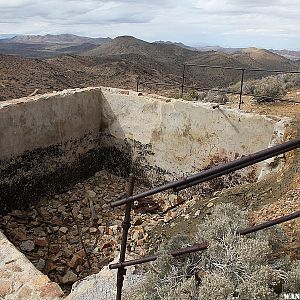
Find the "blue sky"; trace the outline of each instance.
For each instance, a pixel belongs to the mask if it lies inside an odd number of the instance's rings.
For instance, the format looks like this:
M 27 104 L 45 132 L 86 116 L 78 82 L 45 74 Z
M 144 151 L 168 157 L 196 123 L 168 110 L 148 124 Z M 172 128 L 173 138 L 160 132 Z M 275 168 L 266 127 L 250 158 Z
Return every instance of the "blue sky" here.
M 290 49 L 300 49 L 300 0 L 181 0 L 167 0 L 163 1 L 155 0 L 118 0 L 112 1 L 90 0 L 0 0 L 0 34 L 50 34 L 69 33 L 94 37 L 115 37 L 121 35 L 131 35 L 149 41 L 163 40 L 180 41 L 192 46 L 205 45 L 216 45 L 236 47 L 245 47 L 254 46 L 263 48 Z

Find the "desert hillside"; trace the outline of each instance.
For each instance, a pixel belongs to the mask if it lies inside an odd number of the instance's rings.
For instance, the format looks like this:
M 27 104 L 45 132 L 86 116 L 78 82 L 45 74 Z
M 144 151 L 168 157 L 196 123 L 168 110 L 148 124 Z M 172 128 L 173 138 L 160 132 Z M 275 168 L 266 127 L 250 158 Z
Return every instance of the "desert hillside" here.
M 138 76 L 141 81 L 160 82 L 166 84 L 174 84 L 174 87 L 160 86 L 158 90 L 153 84 L 149 90 L 156 92 L 165 90 L 177 92 L 181 82 L 183 63 L 202 65 L 217 65 L 229 67 L 298 70 L 300 66 L 299 62 L 290 60 L 282 56 L 263 49 L 250 48 L 228 53 L 213 51 L 197 51 L 193 49 L 188 49 L 180 44 L 166 43 L 150 43 L 128 36 L 124 36 L 113 39 L 97 39 L 80 37 L 72 35 L 48 35 L 44 36 L 22 36 L 0 41 L 0 59 L 0 100 L 6 100 L 30 95 L 34 92 L 41 93 L 69 88 L 102 85 L 115 87 L 135 89 Z M 225 87 L 240 80 L 240 71 L 190 67 L 186 68 L 186 84 L 198 86 L 204 88 Z M 252 72 L 246 74 L 246 79 L 253 79 L 263 77 L 271 74 L 264 72 Z

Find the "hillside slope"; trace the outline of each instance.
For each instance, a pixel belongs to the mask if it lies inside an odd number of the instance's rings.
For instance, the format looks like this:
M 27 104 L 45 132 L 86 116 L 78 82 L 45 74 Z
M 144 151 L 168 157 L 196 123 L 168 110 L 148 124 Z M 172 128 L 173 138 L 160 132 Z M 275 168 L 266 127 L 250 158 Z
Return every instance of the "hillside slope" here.
M 82 57 L 72 55 L 57 57 L 45 60 L 25 58 L 9 55 L 0 55 L 0 101 L 27 96 L 38 89 L 37 93 L 44 93 L 69 88 L 104 85 L 107 86 L 135 89 L 136 85 L 137 75 L 146 80 L 161 80 L 170 81 L 174 82 L 177 78 L 173 70 L 160 63 L 143 56 L 131 54 L 127 55 L 113 56 L 100 58 Z
M 259 67 L 267 69 L 271 69 L 290 70 L 294 70 L 296 66 L 295 62 L 292 61 L 280 55 L 276 54 L 264 49 L 252 48 L 247 48 L 232 54 L 233 58 L 241 62 L 241 64 L 248 63 L 250 68 L 251 66 L 255 67 Z
M 57 49 L 57 37 L 47 38 L 55 43 L 48 43 L 47 50 L 41 50 L 41 45 L 37 43 L 14 43 L 20 53 L 35 51 L 35 53 L 56 52 L 55 56 L 47 59 L 32 59 L 9 55 L 0 55 L 0 100 L 4 100 L 29 95 L 37 89 L 39 93 L 67 88 L 102 85 L 123 88 L 135 89 L 138 76 L 142 82 L 146 81 L 176 84 L 172 87 L 151 85 L 150 92 L 177 92 L 181 83 L 183 64 L 188 63 L 199 65 L 216 65 L 230 67 L 293 70 L 300 70 L 300 61 L 293 61 L 266 50 L 251 48 L 231 53 L 212 51 L 203 52 L 190 50 L 174 44 L 156 43 L 150 43 L 131 37 L 124 36 L 116 38 L 99 46 L 89 43 L 75 45 L 68 43 L 62 43 Z M 186 68 L 185 84 L 204 88 L 225 87 L 240 80 L 242 71 L 207 68 L 190 66 Z M 246 72 L 245 80 L 271 75 L 273 73 L 261 72 Z M 72 36 L 65 39 L 74 42 L 77 38 Z M 38 42 L 45 39 L 35 36 L 34 40 Z M 72 53 L 80 54 L 84 51 L 83 55 L 79 56 Z
M 129 36 L 122 36 L 114 39 L 110 42 L 100 46 L 90 51 L 83 53 L 84 56 L 102 57 L 114 55 L 133 54 L 144 56 L 163 63 L 182 63 L 196 56 L 197 56 L 198 52 L 187 49 L 173 44 L 151 43 Z

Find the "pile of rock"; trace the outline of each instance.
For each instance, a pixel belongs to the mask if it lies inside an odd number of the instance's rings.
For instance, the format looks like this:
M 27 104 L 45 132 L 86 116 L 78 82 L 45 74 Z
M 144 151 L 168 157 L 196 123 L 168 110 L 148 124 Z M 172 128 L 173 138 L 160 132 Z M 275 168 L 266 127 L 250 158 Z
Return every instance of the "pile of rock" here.
M 39 270 L 48 275 L 50 279 L 60 284 L 66 292 L 70 290 L 71 284 L 82 278 L 98 272 L 118 255 L 121 238 L 121 228 L 124 215 L 124 207 L 111 209 L 109 203 L 123 196 L 126 189 L 126 180 L 102 171 L 85 181 L 58 195 L 48 196 L 43 199 L 36 205 L 27 210 L 15 210 L 5 216 L 0 216 L 0 226 L 7 237 Z M 128 243 L 128 251 L 133 255 L 145 255 L 152 247 L 149 234 L 154 226 L 168 222 L 175 216 L 174 210 L 170 213 L 162 213 L 173 206 L 184 201 L 180 197 L 174 196 L 161 196 L 155 200 L 149 199 L 144 206 L 140 204 L 135 207 L 132 212 L 132 227 L 129 234 Z M 135 185 L 135 193 L 147 189 L 143 186 Z
M 101 171 L 83 182 L 77 184 L 70 189 L 58 195 L 48 196 L 43 199 L 36 205 L 27 210 L 15 210 L 5 216 L 0 216 L 0 225 L 4 233 L 21 252 L 41 271 L 53 281 L 59 283 L 65 292 L 69 292 L 73 283 L 92 274 L 98 273 L 103 267 L 107 265 L 119 255 L 124 207 L 113 209 L 109 206 L 111 201 L 124 197 L 127 181 L 104 171 Z M 153 244 L 151 240 L 151 234 L 155 226 L 162 228 L 171 222 L 171 227 L 175 224 L 174 219 L 178 216 L 190 218 L 187 208 L 193 206 L 197 200 L 194 196 L 186 200 L 177 195 L 158 194 L 153 198 L 148 198 L 134 204 L 131 219 L 132 226 L 129 232 L 127 253 L 134 257 L 146 255 L 157 247 L 157 241 Z M 134 193 L 138 193 L 147 189 L 146 187 L 136 184 Z

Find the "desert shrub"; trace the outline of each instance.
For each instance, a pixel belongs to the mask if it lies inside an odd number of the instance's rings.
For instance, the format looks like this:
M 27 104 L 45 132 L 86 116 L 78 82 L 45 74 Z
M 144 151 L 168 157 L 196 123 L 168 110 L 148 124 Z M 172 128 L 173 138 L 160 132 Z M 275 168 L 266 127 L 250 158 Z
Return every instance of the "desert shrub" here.
M 206 92 L 201 91 L 199 92 L 195 90 L 192 90 L 185 99 L 186 100 L 198 101 L 215 103 L 222 104 L 226 104 L 229 100 L 228 96 L 226 94 L 216 91 L 208 90 L 210 91 Z
M 204 278 L 201 285 L 199 289 L 198 300 L 231 300 L 233 296 L 235 288 L 235 286 L 233 282 L 227 277 L 223 275 L 219 274 L 209 274 L 208 276 L 204 277 Z
M 243 89 L 243 94 L 248 95 L 252 95 L 257 102 L 269 101 L 273 101 L 277 98 L 282 98 L 286 94 L 287 90 L 287 85 L 284 81 L 282 77 L 278 76 L 270 76 L 264 78 L 260 80 L 253 80 L 244 82 Z M 238 93 L 240 92 L 240 82 L 228 88 L 233 92 Z
M 276 286 L 281 285 L 281 275 L 279 271 L 274 270 L 269 266 L 258 266 L 251 274 L 248 279 L 244 281 L 238 286 L 237 290 L 238 296 L 239 294 L 239 299 L 244 300 L 252 299 L 255 300 L 274 300 L 278 299 L 278 295 L 275 291 Z
M 181 299 L 192 300 L 196 291 L 196 286 L 190 275 L 194 273 L 194 269 L 197 264 L 197 254 L 190 254 L 174 258 L 170 255 L 168 253 L 179 248 L 188 246 L 191 242 L 187 236 L 183 235 L 178 235 L 171 239 L 166 243 L 162 245 L 158 253 L 159 257 L 157 261 L 153 264 L 151 269 L 147 275 L 145 282 L 142 282 L 138 288 L 129 295 L 129 299 L 150 300 L 166 300 Z
M 193 89 L 187 94 L 189 95 L 185 98 L 188 100 L 190 100 L 195 101 L 199 99 L 199 97 L 198 92 L 194 89 Z
M 282 97 L 286 95 L 287 91 L 300 87 L 300 74 L 278 74 L 280 75 L 266 77 L 259 80 L 252 80 L 244 82 L 243 89 L 243 94 L 247 95 L 252 95 L 257 102 L 272 101 L 277 98 L 281 99 Z M 237 83 L 230 85 L 229 90 L 235 93 L 240 93 L 240 82 Z
M 290 90 L 294 88 L 299 88 L 300 86 L 300 74 L 281 74 L 277 76 L 280 78 L 285 85 L 285 88 L 288 90 Z
M 282 79 L 280 77 L 276 76 L 270 76 L 257 81 L 253 89 L 254 100 L 258 101 L 258 102 L 271 100 L 269 101 L 271 101 L 275 98 L 282 98 L 287 92 L 286 86 Z
M 221 104 L 226 104 L 229 100 L 229 99 L 226 94 L 216 91 L 215 91 L 209 90 L 206 95 L 202 101 L 205 102 L 209 102 Z
M 266 232 L 266 234 L 258 233 L 242 236 L 236 233 L 237 229 L 249 226 L 246 212 L 231 204 L 222 204 L 215 207 L 212 212 L 199 227 L 197 235 L 192 239 L 183 235 L 176 236 L 161 247 L 159 258 L 152 266 L 146 276 L 146 280 L 131 294 L 129 299 L 166 300 L 178 299 L 191 300 L 218 300 L 235 299 L 246 300 L 250 299 L 265 300 L 279 299 L 281 291 L 296 292 L 300 282 L 300 262 L 291 265 L 288 259 L 272 260 L 272 252 L 281 245 L 286 236 L 278 229 Z M 209 240 L 209 246 L 207 250 L 174 258 L 168 255 L 167 252 L 204 240 Z
M 300 261 L 294 261 L 291 265 L 290 270 L 287 272 L 285 280 L 283 287 L 283 291 L 289 293 L 299 293 L 300 291 Z

